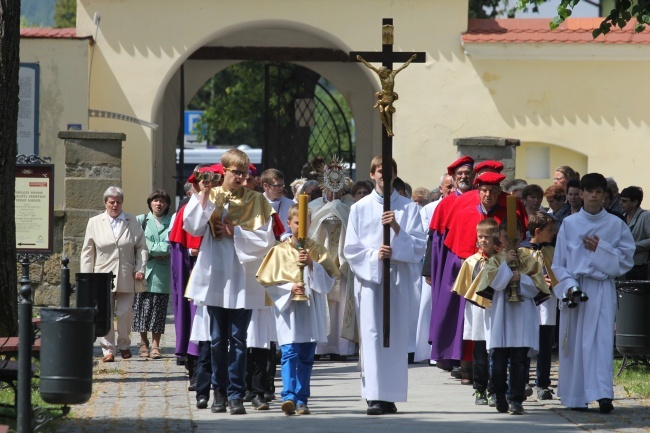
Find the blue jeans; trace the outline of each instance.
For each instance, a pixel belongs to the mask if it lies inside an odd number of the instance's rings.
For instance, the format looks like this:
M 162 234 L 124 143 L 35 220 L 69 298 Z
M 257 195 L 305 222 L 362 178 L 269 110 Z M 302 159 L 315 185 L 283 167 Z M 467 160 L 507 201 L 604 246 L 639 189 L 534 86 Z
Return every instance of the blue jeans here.
M 296 343 L 281 345 L 282 356 L 281 361 L 281 372 L 283 385 L 283 389 L 281 393 L 282 401 L 291 400 L 297 403 L 302 403 L 307 404 L 310 393 L 310 379 L 312 371 L 316 346 L 315 342 L 309 343 Z
M 517 347 L 515 348 L 494 348 L 491 355 L 492 363 L 492 380 L 494 389 L 497 399 L 506 398 L 510 401 L 519 403 L 523 403 L 525 396 L 525 385 L 527 377 L 527 355 L 530 348 L 524 347 Z M 510 363 L 510 373 L 508 382 L 508 360 Z
M 207 306 L 210 318 L 212 367 L 213 372 L 212 383 L 215 390 L 222 394 L 227 394 L 228 400 L 243 399 L 246 387 L 246 374 L 247 330 L 253 311 L 249 309 L 230 309 L 212 306 Z
M 198 346 L 199 348 L 199 353 L 196 371 L 196 394 L 197 400 L 200 396 L 207 397 L 209 400 L 210 394 L 212 373 L 211 350 L 211 345 L 209 341 L 201 341 Z
M 536 386 L 542 388 L 548 388 L 551 383 L 550 377 L 551 363 L 551 357 L 552 347 L 555 335 L 555 325 L 541 325 L 539 335 L 539 351 L 537 357 L 537 362 L 536 373 L 537 381 Z

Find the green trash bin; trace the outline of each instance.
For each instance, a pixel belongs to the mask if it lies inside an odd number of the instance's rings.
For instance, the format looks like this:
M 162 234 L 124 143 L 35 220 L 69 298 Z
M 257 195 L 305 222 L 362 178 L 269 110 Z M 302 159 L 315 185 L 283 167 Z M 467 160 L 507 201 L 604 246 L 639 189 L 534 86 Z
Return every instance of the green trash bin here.
M 41 364 L 40 393 L 44 401 L 51 404 L 81 404 L 86 402 L 90 399 L 92 392 L 93 353 L 95 308 L 43 308 L 41 312 L 41 347 L 40 358 Z
M 616 350 L 623 355 L 630 356 L 650 356 L 650 281 L 642 280 L 632 280 L 630 281 L 621 281 L 617 283 L 617 298 L 618 302 L 616 318 Z

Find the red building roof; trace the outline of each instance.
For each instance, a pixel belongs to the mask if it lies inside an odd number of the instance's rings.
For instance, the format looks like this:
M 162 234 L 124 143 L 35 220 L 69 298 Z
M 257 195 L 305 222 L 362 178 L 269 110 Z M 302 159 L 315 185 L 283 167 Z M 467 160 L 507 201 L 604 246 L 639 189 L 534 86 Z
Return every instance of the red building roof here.
M 32 38 L 55 39 L 92 39 L 92 36 L 77 36 L 76 28 L 20 28 L 20 38 Z
M 634 33 L 635 19 L 623 29 L 614 28 L 606 35 L 602 35 L 593 40 L 592 31 L 600 25 L 602 18 L 569 18 L 555 30 L 549 29 L 550 18 L 535 18 L 529 19 L 469 19 L 467 32 L 463 33 L 462 38 L 463 43 L 573 43 L 610 44 L 650 44 L 650 29 L 640 33 Z

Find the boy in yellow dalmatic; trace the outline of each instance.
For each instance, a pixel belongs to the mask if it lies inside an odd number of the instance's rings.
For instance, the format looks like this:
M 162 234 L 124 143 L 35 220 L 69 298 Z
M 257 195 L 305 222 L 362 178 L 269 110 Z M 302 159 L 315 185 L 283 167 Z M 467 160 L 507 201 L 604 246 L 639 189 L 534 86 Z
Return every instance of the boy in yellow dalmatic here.
M 325 247 L 310 239 L 305 239 L 305 244 L 298 248 L 298 232 L 299 228 L 298 205 L 294 204 L 288 210 L 288 221 L 292 234 L 290 239 L 273 247 L 266 256 L 257 274 L 258 280 L 265 287 L 273 303 L 278 339 L 282 354 L 281 363 L 281 373 L 283 382 L 282 399 L 282 411 L 289 416 L 293 414 L 308 415 L 310 411 L 307 405 L 310 394 L 310 380 L 317 342 L 326 342 L 329 329 L 326 294 L 330 291 L 339 272 L 336 266 L 329 256 Z M 297 300 L 303 296 L 307 296 L 307 300 Z

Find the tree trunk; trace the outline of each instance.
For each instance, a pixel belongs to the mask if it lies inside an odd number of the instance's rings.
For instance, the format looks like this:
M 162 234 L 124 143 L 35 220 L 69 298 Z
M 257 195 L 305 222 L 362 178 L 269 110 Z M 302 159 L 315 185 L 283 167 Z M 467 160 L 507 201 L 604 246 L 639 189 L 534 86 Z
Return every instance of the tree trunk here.
M 18 330 L 17 303 L 17 277 L 15 223 L 15 180 L 14 176 L 17 146 L 17 133 L 19 81 L 20 0 L 0 0 L 0 102 L 0 161 L 0 207 L 2 214 L 0 221 L 0 275 L 0 336 L 17 335 Z

